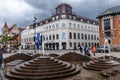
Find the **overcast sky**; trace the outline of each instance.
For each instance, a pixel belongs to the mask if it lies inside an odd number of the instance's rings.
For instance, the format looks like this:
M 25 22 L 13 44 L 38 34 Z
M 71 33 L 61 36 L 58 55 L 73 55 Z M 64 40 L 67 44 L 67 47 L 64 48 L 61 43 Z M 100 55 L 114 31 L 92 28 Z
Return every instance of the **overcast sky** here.
M 0 0 L 0 28 L 2 28 L 5 21 L 7 22 L 9 27 L 13 25 L 14 24 L 16 24 L 21 27 L 27 27 L 25 26 L 32 24 L 33 22 L 33 18 L 35 14 L 37 17 L 37 21 L 43 20 L 46 19 L 52 15 L 55 11 L 56 6 L 62 3 L 66 3 L 71 5 L 73 9 L 73 13 L 74 12 L 78 15 L 94 19 L 96 19 L 96 15 L 97 16 L 108 8 L 115 6 L 120 6 L 120 0 Z

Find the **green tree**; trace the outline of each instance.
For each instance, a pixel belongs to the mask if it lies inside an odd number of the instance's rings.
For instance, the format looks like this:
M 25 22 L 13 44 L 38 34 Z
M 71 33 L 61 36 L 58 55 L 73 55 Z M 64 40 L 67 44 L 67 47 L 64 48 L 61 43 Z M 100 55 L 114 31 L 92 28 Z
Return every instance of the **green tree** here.
M 0 43 L 5 44 L 9 43 L 7 42 L 10 41 L 12 40 L 12 37 L 7 35 L 8 34 L 4 35 L 3 35 L 0 41 Z

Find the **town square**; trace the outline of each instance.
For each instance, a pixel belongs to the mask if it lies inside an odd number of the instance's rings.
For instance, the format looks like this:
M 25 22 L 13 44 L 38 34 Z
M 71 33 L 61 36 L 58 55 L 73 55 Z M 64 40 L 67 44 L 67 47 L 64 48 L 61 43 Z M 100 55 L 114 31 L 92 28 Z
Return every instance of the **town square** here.
M 1 6 L 0 13 L 1 16 L 0 21 L 0 61 L 0 80 L 120 80 L 120 22 L 120 0 L 113 1 L 115 0 L 105 0 L 101 1 L 97 0 L 51 0 L 52 1 L 46 0 L 8 0 L 10 1 L 4 0 L 0 0 L 0 8 Z

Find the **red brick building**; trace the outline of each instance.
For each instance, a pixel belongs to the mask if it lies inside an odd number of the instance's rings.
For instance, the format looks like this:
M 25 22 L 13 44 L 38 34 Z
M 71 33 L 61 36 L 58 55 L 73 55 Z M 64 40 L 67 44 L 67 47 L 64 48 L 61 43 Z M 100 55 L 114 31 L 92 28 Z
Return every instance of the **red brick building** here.
M 99 20 L 99 28 L 100 40 L 100 44 L 103 45 L 104 45 L 104 39 L 107 38 L 110 45 L 113 46 L 120 46 L 120 6 L 115 6 L 117 7 L 113 7 L 108 9 L 101 14 L 97 17 Z

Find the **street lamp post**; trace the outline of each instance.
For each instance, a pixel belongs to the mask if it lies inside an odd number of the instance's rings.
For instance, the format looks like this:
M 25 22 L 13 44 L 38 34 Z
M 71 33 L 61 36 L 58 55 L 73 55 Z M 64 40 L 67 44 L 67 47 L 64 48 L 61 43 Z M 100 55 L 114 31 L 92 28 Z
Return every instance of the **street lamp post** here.
M 33 25 L 34 33 L 34 54 L 36 54 L 36 43 L 35 45 L 36 41 L 35 43 L 36 33 L 36 21 L 37 19 L 35 15 L 34 18 L 33 23 L 34 21 Z

